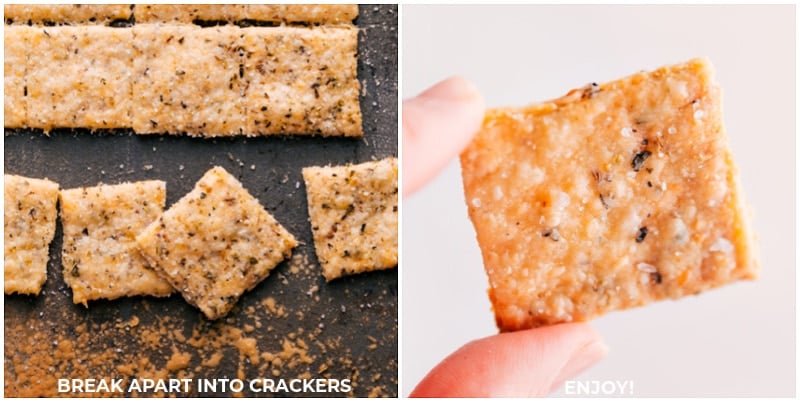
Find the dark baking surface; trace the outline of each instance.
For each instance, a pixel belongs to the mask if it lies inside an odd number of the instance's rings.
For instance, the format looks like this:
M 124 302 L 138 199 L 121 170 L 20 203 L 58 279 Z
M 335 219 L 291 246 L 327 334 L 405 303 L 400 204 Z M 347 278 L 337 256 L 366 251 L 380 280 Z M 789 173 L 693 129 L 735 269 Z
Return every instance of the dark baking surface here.
M 146 360 L 149 366 L 135 369 L 134 377 L 191 378 L 315 378 L 354 379 L 352 396 L 397 396 L 397 268 L 324 282 L 314 251 L 301 172 L 303 166 L 354 163 L 397 155 L 397 5 L 362 5 L 356 22 L 360 29 L 358 76 L 362 86 L 363 139 L 307 137 L 269 137 L 208 140 L 173 136 L 137 136 L 126 130 L 93 133 L 83 130 L 54 130 L 48 137 L 38 131 L 5 129 L 4 173 L 52 180 L 67 188 L 152 179 L 167 181 L 167 208 L 190 190 L 196 182 L 211 166 L 220 165 L 233 174 L 301 243 L 294 251 L 301 263 L 283 262 L 255 289 L 244 294 L 227 317 L 210 323 L 177 293 L 166 299 L 140 297 L 91 302 L 88 308 L 72 304 L 72 294 L 61 276 L 61 223 L 50 249 L 47 280 L 40 296 L 5 295 L 5 395 L 35 394 L 37 389 L 56 394 L 46 383 L 55 378 L 123 378 L 128 366 Z M 255 338 L 256 358 L 241 356 L 251 347 L 222 342 L 222 346 L 198 342 L 197 338 L 223 336 Z M 192 355 L 187 368 L 165 369 L 173 354 Z M 293 356 L 283 348 L 286 341 L 303 349 L 307 357 Z M 273 396 L 338 396 L 334 393 L 267 393 Z M 204 357 L 214 353 L 223 354 L 217 366 L 203 365 Z M 202 393 L 194 391 L 176 396 L 233 396 L 232 392 Z M 74 351 L 65 355 L 62 341 L 68 341 Z M 269 357 L 283 352 L 285 360 L 271 362 Z M 244 396 L 263 396 L 245 387 Z M 277 311 L 264 302 L 274 298 Z M 46 374 L 48 379 L 37 382 L 36 374 Z

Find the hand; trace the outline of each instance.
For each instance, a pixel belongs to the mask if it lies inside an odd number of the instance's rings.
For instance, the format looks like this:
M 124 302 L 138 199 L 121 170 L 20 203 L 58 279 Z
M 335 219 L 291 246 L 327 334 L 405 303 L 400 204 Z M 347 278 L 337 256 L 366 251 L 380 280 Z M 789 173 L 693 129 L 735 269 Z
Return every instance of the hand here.
M 511 333 L 503 333 L 474 341 L 462 347 L 439 364 L 422 380 L 410 395 L 416 397 L 515 397 L 543 396 L 555 390 L 566 380 L 578 374 L 604 357 L 608 350 L 598 333 L 586 323 L 570 323 Z M 450 78 L 432 87 L 418 96 L 403 103 L 403 194 L 409 195 L 423 186 L 439 173 L 444 166 L 461 152 L 481 126 L 484 113 L 484 102 L 477 89 L 464 79 Z

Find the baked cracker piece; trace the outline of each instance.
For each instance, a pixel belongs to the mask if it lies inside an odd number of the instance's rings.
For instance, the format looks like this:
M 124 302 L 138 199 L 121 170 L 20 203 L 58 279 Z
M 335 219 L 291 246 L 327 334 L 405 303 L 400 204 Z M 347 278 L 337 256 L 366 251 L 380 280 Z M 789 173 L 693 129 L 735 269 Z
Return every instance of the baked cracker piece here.
M 27 120 L 27 108 L 25 82 L 27 51 L 30 33 L 35 29 L 27 26 L 4 26 L 4 127 L 9 128 L 18 128 L 26 126 Z
M 242 28 L 226 26 L 202 28 L 190 25 L 138 24 L 133 27 L 134 43 L 136 54 L 133 63 L 133 101 L 136 112 L 133 117 L 133 128 L 138 134 L 165 133 L 208 137 L 240 135 L 245 125 L 243 87 L 240 75 Z
M 131 67 L 133 60 L 132 29 L 101 26 L 58 26 L 36 28 L 30 36 L 26 78 L 29 127 L 42 129 L 46 132 L 56 127 L 101 129 L 130 127 L 132 109 L 131 92 L 132 86 Z
M 138 251 L 135 240 L 137 234 L 161 215 L 165 204 L 166 184 L 162 181 L 151 180 L 137 182 L 62 190 L 60 194 L 63 235 L 62 262 L 64 280 L 72 290 L 74 303 L 86 306 L 88 301 L 102 299 L 114 299 L 127 296 L 149 295 L 159 297 L 169 296 L 174 289 L 152 269 Z
M 156 4 L 152 5 L 137 5 L 134 12 L 137 23 L 172 22 L 189 24 L 195 21 L 218 21 L 237 22 L 245 20 L 280 23 L 309 23 L 328 24 L 351 23 L 358 15 L 358 6 L 354 4 L 350 5 L 338 4 L 292 4 L 288 5 L 272 4 L 229 5 L 207 4 Z
M 358 15 L 358 4 L 288 4 L 284 5 L 268 4 L 251 4 L 247 6 L 246 15 L 247 19 L 262 21 L 296 23 L 335 24 L 340 24 L 351 23 Z
M 4 4 L 4 17 L 7 23 L 20 24 L 26 24 L 30 23 L 36 25 L 48 24 L 63 25 L 85 25 L 90 24 L 107 25 L 117 20 L 129 20 L 132 14 L 131 5 L 124 4 L 10 4 Z
M 323 274 L 328 281 L 346 275 L 390 268 L 398 264 L 398 167 L 396 157 L 387 159 L 354 165 L 326 167 L 306 167 L 302 171 L 306 186 L 310 218 L 317 256 L 322 266 Z
M 188 302 L 196 306 L 211 320 L 220 318 L 231 310 L 240 296 L 263 280 L 275 266 L 290 255 L 297 242 L 291 233 L 281 226 L 238 181 L 221 167 L 214 167 L 199 180 L 193 190 L 167 210 L 159 219 L 148 226 L 136 239 L 141 252 L 160 273 L 178 290 Z
M 359 101 L 360 85 L 357 76 L 357 43 L 358 29 L 353 27 L 321 27 L 309 28 L 287 27 L 270 28 L 257 27 L 244 29 L 245 66 L 247 120 L 246 135 L 292 134 L 319 134 L 325 136 L 362 136 L 362 120 Z
M 49 245 L 54 237 L 56 226 L 56 206 L 58 198 L 58 184 L 45 179 L 36 179 L 13 175 L 4 175 L 4 293 L 9 294 L 16 293 L 38 295 L 46 279 Z
M 608 312 L 642 305 L 658 300 L 683 297 L 742 279 L 756 279 L 758 272 L 756 249 L 744 205 L 738 174 L 723 128 L 720 91 L 713 79 L 712 65 L 703 58 L 642 73 L 602 85 L 593 84 L 572 91 L 563 98 L 523 108 L 489 110 L 482 129 L 461 156 L 466 201 L 476 232 L 490 284 L 489 292 L 499 329 L 509 331 L 569 321 L 584 321 Z
M 247 5 L 235 4 L 137 4 L 134 10 L 135 19 L 137 23 L 159 23 L 157 22 L 190 24 L 196 21 L 222 21 L 233 22 L 245 19 Z

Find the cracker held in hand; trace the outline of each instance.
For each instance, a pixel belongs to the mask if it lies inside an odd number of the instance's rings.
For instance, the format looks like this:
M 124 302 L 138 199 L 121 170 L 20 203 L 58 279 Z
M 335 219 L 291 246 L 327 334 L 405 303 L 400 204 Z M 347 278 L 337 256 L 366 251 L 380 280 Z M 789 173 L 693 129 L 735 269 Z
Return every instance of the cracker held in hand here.
M 719 88 L 713 81 L 712 66 L 705 60 L 700 59 L 600 85 L 594 84 L 573 91 L 560 99 L 523 108 L 489 110 L 481 131 L 461 156 L 466 201 L 478 238 L 490 284 L 489 292 L 499 329 L 509 331 L 569 321 L 583 321 L 611 311 L 643 305 L 658 300 L 686 296 L 738 280 L 757 278 L 756 251 L 746 216 L 737 172 L 723 129 Z
M 58 198 L 58 184 L 48 180 L 28 178 L 14 175 L 4 175 L 4 293 L 9 294 L 16 293 L 38 295 L 46 279 L 49 245 L 54 237 L 56 225 L 56 206 Z
M 308 167 L 303 169 L 303 175 L 306 185 L 309 212 L 317 256 L 323 268 L 323 274 L 328 281 L 346 275 L 394 267 L 398 261 L 398 167 L 396 157 L 354 165 L 326 167 Z
M 190 303 L 196 306 L 210 319 L 217 319 L 227 314 L 245 291 L 251 289 L 264 279 L 275 266 L 290 255 L 297 242 L 294 237 L 273 218 L 243 187 L 240 182 L 222 168 L 217 166 L 208 171 L 197 183 L 194 189 L 171 207 L 157 220 L 148 226 L 136 239 L 142 253 L 150 262 L 183 296 Z
M 61 218 L 63 229 L 62 263 L 64 280 L 73 291 L 73 303 L 88 306 L 88 301 L 102 299 L 114 299 L 127 296 L 148 295 L 160 297 L 169 296 L 174 289 L 151 268 L 139 253 L 135 241 L 136 236 L 148 225 L 161 215 L 165 204 L 166 184 L 162 181 L 143 181 L 139 182 L 61 190 Z

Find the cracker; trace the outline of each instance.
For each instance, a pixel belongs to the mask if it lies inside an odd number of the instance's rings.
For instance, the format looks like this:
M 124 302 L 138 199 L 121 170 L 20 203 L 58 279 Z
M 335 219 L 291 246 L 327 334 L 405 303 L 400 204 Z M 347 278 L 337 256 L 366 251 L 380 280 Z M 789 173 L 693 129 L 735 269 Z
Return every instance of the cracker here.
M 95 24 L 106 25 L 118 20 L 129 20 L 132 14 L 131 6 L 127 4 L 81 4 L 77 5 L 63 4 L 48 5 L 40 4 L 5 4 L 4 9 L 4 17 L 6 21 L 16 24 L 26 24 L 30 23 L 35 25 L 48 24 L 61 24 L 78 25 Z
M 517 109 L 498 109 L 488 112 L 482 129 L 461 156 L 465 194 L 470 216 L 476 230 L 490 284 L 489 291 L 499 329 L 507 331 L 563 322 L 587 320 L 608 312 L 642 305 L 659 300 L 691 295 L 741 279 L 755 279 L 758 273 L 756 250 L 748 224 L 736 167 L 723 129 L 719 87 L 713 82 L 713 70 L 707 60 L 698 59 L 600 85 L 592 84 L 553 101 Z
M 152 269 L 138 251 L 135 240 L 137 234 L 159 217 L 164 208 L 166 192 L 166 182 L 153 180 L 128 183 L 62 190 L 60 194 L 63 235 L 62 262 L 64 280 L 72 290 L 74 303 L 86 306 L 88 301 L 102 299 L 112 300 L 120 297 L 146 295 L 160 297 L 169 296 L 174 289 Z
M 41 27 L 34 30 L 30 38 L 26 77 L 29 126 L 47 131 L 55 127 L 101 129 L 129 127 L 131 123 L 132 102 L 131 97 L 132 82 L 131 71 L 133 52 L 131 29 L 115 28 L 100 26 L 59 26 L 55 27 Z
M 240 78 L 241 48 L 240 38 L 243 32 L 240 28 L 227 26 L 204 28 L 188 25 L 136 24 L 133 30 L 136 53 L 133 64 L 133 100 L 135 113 L 132 126 L 137 133 L 186 133 L 192 136 L 212 137 L 217 136 L 240 135 L 244 127 L 243 85 Z
M 196 21 L 226 21 L 231 22 L 245 19 L 247 5 L 225 4 L 153 4 L 149 5 L 141 4 L 136 6 L 134 11 L 135 17 L 137 23 L 159 23 L 157 22 L 190 24 Z
M 320 134 L 324 136 L 362 136 L 361 115 L 359 100 L 360 86 L 357 76 L 357 29 L 352 27 L 327 27 L 305 28 L 283 27 L 279 28 L 245 28 L 244 48 L 246 56 L 244 70 L 246 84 L 247 126 L 246 131 L 247 135 L 292 134 Z
M 19 128 L 26 126 L 27 112 L 25 81 L 27 50 L 30 34 L 35 29 L 27 26 L 5 26 L 4 32 L 4 126 L 8 128 Z
M 317 256 L 322 266 L 323 274 L 328 281 L 346 275 L 395 267 L 398 261 L 398 167 L 396 157 L 354 165 L 326 167 L 308 167 L 303 169 L 303 175 L 306 185 L 309 213 Z
M 225 5 L 195 4 L 190 5 L 172 4 L 157 4 L 155 5 L 137 5 L 134 11 L 137 23 L 173 22 L 189 24 L 198 21 L 216 21 L 237 22 L 245 20 L 280 23 L 309 23 L 328 24 L 351 23 L 358 15 L 358 5 L 330 4 L 323 5 L 315 4 L 295 4 L 287 5 L 271 4 Z
M 248 19 L 260 21 L 300 23 L 334 24 L 351 23 L 358 15 L 358 4 L 289 4 L 285 5 L 263 4 L 251 4 L 247 6 L 246 15 Z
M 291 233 L 281 226 L 235 178 L 220 167 L 214 167 L 199 180 L 193 190 L 176 203 L 157 220 L 146 228 L 136 239 L 141 252 L 150 262 L 184 297 L 188 302 L 196 306 L 210 319 L 220 318 L 229 312 L 243 293 L 251 289 L 268 276 L 273 268 L 290 255 L 297 242 Z
M 14 175 L 4 175 L 4 293 L 9 294 L 16 293 L 38 295 L 46 279 L 49 245 L 54 237 L 56 225 L 56 205 L 58 198 L 58 184 L 48 180 L 28 178 Z

